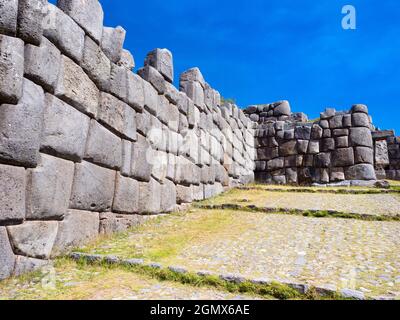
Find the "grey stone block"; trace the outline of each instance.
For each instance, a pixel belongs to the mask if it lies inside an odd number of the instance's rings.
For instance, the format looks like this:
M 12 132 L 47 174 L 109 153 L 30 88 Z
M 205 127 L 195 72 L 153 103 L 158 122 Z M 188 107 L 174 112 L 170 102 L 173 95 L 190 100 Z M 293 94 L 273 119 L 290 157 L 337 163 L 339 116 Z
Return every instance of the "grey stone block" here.
M 97 87 L 104 91 L 108 91 L 109 87 L 109 80 L 111 72 L 111 63 L 108 57 L 104 54 L 99 45 L 88 36 L 86 36 L 85 41 L 82 61 L 81 66 L 89 76 L 93 82 L 97 85 Z
M 137 112 L 142 112 L 145 104 L 145 100 L 144 83 L 143 79 L 141 78 L 137 75 L 129 71 L 128 70 L 127 77 L 127 103 L 134 108 Z
M 100 234 L 105 235 L 110 235 L 114 233 L 124 232 L 130 228 L 138 226 L 142 224 L 148 220 L 148 217 L 140 215 L 134 214 L 126 215 L 110 213 L 100 213 Z
M 7 103 L 16 104 L 22 96 L 23 90 L 24 59 L 24 44 L 22 40 L 0 34 L 0 103 Z
M 331 163 L 331 154 L 329 153 L 321 153 L 314 156 L 314 164 L 316 168 L 329 168 Z
M 31 220 L 44 220 L 59 219 L 63 218 L 67 211 L 69 204 L 74 172 L 74 163 L 47 155 L 41 153 L 41 161 L 37 168 L 27 170 L 27 176 L 26 217 Z
M 192 68 L 186 71 L 181 74 L 180 79 L 181 82 L 188 81 L 199 82 L 203 88 L 205 85 L 205 81 L 203 76 L 199 68 L 195 67 L 196 68 Z
M 328 138 L 332 137 L 332 131 L 329 129 L 325 129 L 323 132 L 323 133 L 322 137 L 324 138 Z
M 203 109 L 204 103 L 204 90 L 200 83 L 199 82 L 189 81 L 181 81 L 180 84 L 180 90 L 185 93 L 192 100 L 194 104 L 202 109 Z
M 16 254 L 39 259 L 46 259 L 50 258 L 51 253 L 58 231 L 58 222 L 54 221 L 28 221 L 21 225 L 7 227 L 10 240 Z
M 11 276 L 14 269 L 15 261 L 15 256 L 13 252 L 12 248 L 10 244 L 6 228 L 0 226 L 0 280 L 3 280 Z
M 143 81 L 144 89 L 144 101 L 146 109 L 153 115 L 157 115 L 158 111 L 158 94 L 154 87 L 148 82 L 147 81 Z
M 137 213 L 139 208 L 139 182 L 133 179 L 124 177 L 118 174 L 117 175 L 116 182 L 115 197 L 114 195 L 113 210 L 114 212 L 131 214 L 133 213 Z
M 98 0 L 87 0 L 83 1 L 79 0 L 58 0 L 57 5 L 61 9 L 79 24 L 97 43 L 100 43 L 102 37 L 103 29 L 103 22 L 104 14 L 101 5 Z
M 145 62 L 145 66 L 149 65 L 156 69 L 168 82 L 172 83 L 174 79 L 174 73 L 172 53 L 166 49 L 156 49 L 147 54 Z
M 326 120 L 331 118 L 336 115 L 336 110 L 332 108 L 326 108 L 326 110 L 320 114 L 321 121 L 322 120 Z
M 43 35 L 56 45 L 63 53 L 78 62 L 81 61 L 83 54 L 85 33 L 71 18 L 54 5 L 48 3 L 47 13 L 43 21 Z
M 16 35 L 17 24 L 18 8 L 18 0 L 1 0 L 0 3 L 0 33 L 7 35 L 14 36 Z
M 110 80 L 109 83 L 110 84 L 109 89 L 110 93 L 111 93 L 120 99 L 126 102 L 127 102 L 128 98 L 128 73 L 129 71 L 125 68 L 124 67 L 113 64 L 111 66 Z
M 334 182 L 343 181 L 345 180 L 345 176 L 343 168 L 331 168 L 330 177 L 330 182 Z
M 40 85 L 48 91 L 53 93 L 57 83 L 61 54 L 57 47 L 50 42 L 50 41 L 43 37 L 40 47 L 28 44 L 25 47 L 25 76 Z
M 166 178 L 168 165 L 168 156 L 166 152 L 153 150 L 151 153 L 152 153 L 151 159 L 152 169 L 152 174 L 151 172 L 152 177 L 161 183 L 163 183 L 164 179 Z
M 348 128 L 352 126 L 352 118 L 351 114 L 345 114 L 343 117 L 343 127 Z
M 58 232 L 51 256 L 54 257 L 67 252 L 71 249 L 81 246 L 95 239 L 99 234 L 99 228 L 100 222 L 99 217 L 99 213 L 95 212 L 91 212 L 74 210 L 69 210 L 64 220 L 59 223 Z
M 157 117 L 162 123 L 167 124 L 168 124 L 169 114 L 168 115 L 169 109 L 169 102 L 167 98 L 163 95 L 159 95 L 158 98 L 158 108 Z
M 41 150 L 74 161 L 81 161 L 83 157 L 88 133 L 90 120 L 89 117 L 55 97 L 47 93 L 45 107 L 43 129 L 42 135 Z
M 376 176 L 375 171 L 373 165 L 369 164 L 359 164 L 346 168 L 345 173 L 346 179 L 349 180 L 376 180 Z
M 126 32 L 122 27 L 119 26 L 115 28 L 103 27 L 101 43 L 101 47 L 103 51 L 110 60 L 114 63 L 118 63 L 121 59 L 122 54 L 123 44 L 125 40 Z M 129 68 L 132 69 L 133 67 Z
M 193 193 L 192 186 L 190 186 L 178 185 L 180 184 L 176 185 L 177 199 L 177 203 L 179 204 L 188 203 L 192 203 L 193 201 Z
M 175 131 L 173 132 L 178 132 L 179 126 L 180 114 L 178 108 L 174 105 L 170 103 L 169 103 L 167 108 L 168 112 L 167 117 L 167 124 L 170 130 Z
M 135 65 L 135 63 L 133 55 L 128 50 L 124 49 L 123 49 L 121 53 L 121 57 L 117 64 L 118 65 L 123 67 L 130 71 L 134 69 Z
M 278 158 L 271 160 L 267 162 L 267 169 L 270 170 L 274 170 L 284 168 L 284 158 Z
M 121 174 L 125 176 L 130 176 L 131 172 L 132 156 L 132 142 L 131 142 L 127 140 L 122 140 L 122 159 Z
M 112 169 L 120 169 L 122 164 L 122 140 L 104 127 L 100 125 L 97 121 L 91 120 L 88 139 L 84 158 L 94 163 L 105 166 Z
M 333 129 L 339 128 L 343 127 L 343 115 L 340 114 L 333 117 L 329 120 L 330 128 Z
M 77 65 L 70 59 L 64 56 L 62 56 L 57 86 L 55 91 L 55 95 L 73 106 L 79 110 L 91 116 L 96 116 L 97 114 L 99 91 L 96 86 L 78 65 Z
M 74 209 L 101 212 L 108 212 L 111 208 L 114 195 L 115 179 L 115 171 L 97 166 L 88 162 L 84 162 L 75 165 L 75 172 L 70 203 L 70 208 Z
M 148 133 L 151 128 L 151 117 L 152 117 L 148 111 L 147 110 L 143 110 L 143 112 L 139 113 L 136 114 L 137 130 L 137 132 L 144 136 L 147 136 Z
M 332 163 L 334 167 L 339 167 L 350 166 L 354 165 L 354 153 L 353 148 L 343 148 L 339 149 L 336 149 L 332 154 Z
M 371 131 L 369 128 L 360 127 L 358 128 L 351 128 L 350 131 L 350 145 L 355 146 L 363 146 L 372 148 L 373 147 L 373 143 Z
M 139 182 L 139 195 L 140 193 L 139 202 L 139 213 L 144 214 L 155 214 L 161 212 L 161 184 L 152 178 L 149 182 Z
M 311 136 L 311 130 L 312 130 L 310 126 L 297 126 L 295 130 L 295 138 L 299 140 L 310 140 Z
M 347 148 L 349 145 L 348 136 L 340 136 L 342 137 L 337 137 L 335 140 L 336 147 L 339 148 Z
M 282 144 L 281 145 L 279 149 L 280 156 L 284 156 L 295 155 L 297 154 L 297 141 L 295 140 L 291 140 L 293 141 L 289 141 Z
M 132 140 L 136 140 L 136 112 L 128 105 L 122 101 L 107 93 L 101 92 L 100 95 L 100 100 L 98 112 L 98 116 L 99 120 L 103 123 L 110 129 L 116 132 L 124 138 Z
M 307 153 L 309 142 L 310 141 L 304 140 L 298 140 L 297 145 L 297 149 L 298 153 L 303 154 Z
M 382 140 L 380 141 L 376 141 L 375 144 L 375 164 L 384 166 L 389 164 L 390 162 L 389 158 L 387 141 L 386 140 Z
M 25 219 L 25 192 L 26 186 L 25 169 L 23 168 L 5 165 L 0 164 L 0 182 L 1 180 L 0 189 L 0 224 L 6 224 L 12 222 L 19 222 Z
M 374 154 L 373 149 L 366 147 L 356 147 L 355 149 L 354 147 L 355 155 L 355 164 L 365 163 L 370 164 L 374 164 Z
M 140 181 L 146 181 L 146 182 L 150 181 L 150 178 L 152 170 L 152 160 L 151 158 L 152 154 L 152 150 L 150 145 L 146 138 L 138 134 L 137 142 L 133 143 L 132 158 L 132 162 L 131 175 L 135 178 Z
M 352 113 L 356 113 L 359 112 L 368 114 L 368 107 L 366 105 L 360 104 L 356 104 L 358 105 L 353 105 L 351 111 Z
M 165 81 L 162 75 L 154 68 L 148 65 L 138 70 L 137 74 L 143 78 L 143 79 L 151 84 L 157 90 L 158 94 L 162 95 L 164 94 L 166 90 L 166 86 Z
M 176 207 L 176 196 L 177 198 L 176 192 L 176 188 L 175 184 L 171 181 L 166 179 L 164 183 L 161 187 L 161 212 L 168 213 L 174 211 Z
M 23 256 L 16 256 L 14 272 L 13 270 L 13 276 L 16 277 L 29 273 L 34 272 L 40 270 L 44 270 L 52 266 L 52 262 L 50 260 L 46 260 L 31 258 Z
M 333 132 L 333 136 L 335 137 L 348 136 L 349 134 L 349 130 L 347 129 L 334 129 Z
M 25 78 L 23 84 L 23 95 L 17 106 L 5 104 L 0 106 L 0 159 L 6 162 L 29 167 L 36 167 L 39 158 L 40 136 L 42 131 L 43 123 L 44 96 L 43 89 Z
M 335 139 L 333 138 L 326 138 L 321 140 L 321 151 L 326 152 L 335 150 Z
M 43 29 L 43 20 L 47 11 L 47 7 L 48 3 L 47 0 L 18 0 L 18 12 L 17 33 L 18 37 L 28 43 L 39 45 L 41 41 L 42 37 Z
M 370 121 L 368 114 L 364 113 L 353 113 L 352 116 L 352 125 L 356 127 L 364 127 L 369 128 L 371 124 Z
M 169 83 L 170 82 L 166 82 L 166 90 L 165 95 L 169 102 L 175 105 L 176 105 L 180 104 L 182 99 L 181 95 L 182 93 L 177 90 L 174 85 Z M 178 108 L 182 110 L 182 106 Z

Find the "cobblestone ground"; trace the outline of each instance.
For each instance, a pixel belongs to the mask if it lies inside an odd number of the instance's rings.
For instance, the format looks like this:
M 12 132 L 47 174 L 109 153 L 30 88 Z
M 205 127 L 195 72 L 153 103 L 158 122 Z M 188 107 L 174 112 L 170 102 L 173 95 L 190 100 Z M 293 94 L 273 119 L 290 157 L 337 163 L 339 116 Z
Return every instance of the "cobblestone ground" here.
M 71 262 L 63 262 L 50 271 L 43 274 L 0 282 L 0 300 L 11 299 L 21 300 L 26 299 L 76 300 L 80 299 L 85 300 L 202 300 L 210 299 L 215 300 L 245 300 L 260 299 L 254 296 L 234 294 L 209 288 L 202 288 L 179 284 L 172 282 L 162 282 L 129 272 L 115 269 L 111 270 L 98 267 L 86 266 L 85 268 L 79 267 Z
M 174 215 L 150 223 L 141 230 L 96 244 L 85 250 L 93 253 L 110 254 L 126 257 L 143 258 L 147 261 L 155 261 L 167 266 L 171 265 L 185 267 L 192 271 L 207 270 L 213 272 L 238 274 L 253 278 L 267 278 L 272 280 L 298 282 L 319 286 L 331 285 L 338 289 L 345 288 L 361 290 L 368 295 L 378 296 L 383 295 L 400 296 L 400 222 L 379 222 L 324 218 L 311 218 L 299 216 L 279 215 L 223 210 L 206 210 L 196 209 L 187 214 Z
M 255 205 L 261 207 L 300 209 L 307 210 L 307 209 L 322 210 L 334 210 L 349 213 L 353 213 L 375 215 L 400 215 L 400 195 L 394 194 L 340 194 L 318 193 L 275 192 L 271 192 L 260 190 L 233 190 L 222 196 L 208 200 L 203 203 L 208 204 L 224 204 L 229 203 L 247 205 Z

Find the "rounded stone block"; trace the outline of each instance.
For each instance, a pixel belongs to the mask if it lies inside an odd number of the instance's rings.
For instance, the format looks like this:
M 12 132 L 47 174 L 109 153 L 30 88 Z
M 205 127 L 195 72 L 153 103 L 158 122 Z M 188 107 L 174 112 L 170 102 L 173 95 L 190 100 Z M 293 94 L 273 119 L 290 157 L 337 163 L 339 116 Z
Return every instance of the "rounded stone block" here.
M 372 148 L 373 144 L 372 136 L 371 131 L 369 128 L 362 127 L 358 127 L 356 128 L 351 128 L 350 131 L 350 144 L 353 146 L 361 146 L 368 147 Z
M 376 180 L 376 176 L 375 171 L 373 165 L 369 164 L 357 164 L 346 169 L 345 171 L 345 175 L 347 180 Z

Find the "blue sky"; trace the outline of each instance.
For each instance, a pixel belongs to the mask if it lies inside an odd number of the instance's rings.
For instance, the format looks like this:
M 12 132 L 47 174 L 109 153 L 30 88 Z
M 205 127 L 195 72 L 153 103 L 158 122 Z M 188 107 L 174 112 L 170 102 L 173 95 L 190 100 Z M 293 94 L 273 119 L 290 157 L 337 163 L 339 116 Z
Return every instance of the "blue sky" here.
M 350 0 L 346 1 L 328 0 L 249 0 L 245 1 L 211 0 L 194 1 L 174 0 L 131 1 L 125 0 L 101 0 L 105 14 L 105 24 L 109 26 L 122 25 L 127 31 L 125 47 L 133 53 L 138 67 L 142 66 L 146 53 L 156 47 L 171 49 L 174 56 L 175 77 L 188 68 L 198 66 L 208 82 L 226 98 L 234 98 L 241 107 L 284 99 L 290 100 L 293 111 L 302 111 L 315 119 L 325 107 L 334 107 L 340 110 L 348 109 L 354 103 L 368 104 L 376 125 L 382 128 L 395 128 L 400 134 L 400 104 L 400 5 L 398 0 Z M 341 26 L 342 15 L 341 10 L 345 4 L 352 4 L 357 10 L 357 30 L 343 30 Z

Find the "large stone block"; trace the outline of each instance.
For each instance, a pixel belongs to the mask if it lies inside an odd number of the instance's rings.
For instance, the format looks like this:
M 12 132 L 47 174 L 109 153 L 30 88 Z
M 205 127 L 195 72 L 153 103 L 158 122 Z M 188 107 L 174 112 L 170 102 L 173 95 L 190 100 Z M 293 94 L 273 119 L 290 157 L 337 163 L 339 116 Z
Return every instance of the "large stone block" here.
M 97 87 L 104 91 L 108 91 L 109 87 L 109 80 L 111 72 L 111 63 L 108 57 L 104 54 L 99 45 L 88 36 L 86 36 L 81 66 L 89 76 L 93 82 L 97 85 Z
M 295 138 L 299 140 L 310 140 L 311 136 L 311 134 L 312 128 L 309 126 L 297 126 L 295 130 Z
M 171 181 L 166 179 L 164 183 L 161 187 L 161 194 L 162 192 L 161 199 L 161 212 L 167 213 L 170 212 L 174 211 L 176 207 L 176 188 L 175 184 Z
M 321 153 L 314 156 L 314 163 L 315 167 L 320 168 L 329 168 L 331 163 L 331 154 L 329 153 Z
M 17 27 L 18 5 L 18 0 L 1 0 L 0 3 L 0 33 L 12 36 L 15 36 Z
M 154 68 L 149 65 L 146 66 L 138 70 L 138 74 L 146 81 L 152 84 L 159 94 L 164 94 L 166 90 L 166 86 L 165 81 L 162 75 Z
M 54 5 L 48 3 L 47 13 L 43 21 L 43 35 L 56 45 L 63 53 L 79 63 L 81 61 L 83 54 L 85 33 L 71 18 Z
M 335 116 L 329 120 L 330 128 L 333 129 L 339 128 L 343 127 L 343 115 L 341 114 Z
M 350 131 L 350 144 L 353 146 L 361 146 L 373 148 L 373 143 L 371 131 L 369 128 L 361 127 L 357 127 L 359 128 L 351 128 Z
M 79 110 L 91 116 L 96 116 L 97 112 L 99 95 L 99 91 L 96 86 L 79 66 L 75 64 L 72 60 L 64 56 L 62 56 L 57 86 L 55 91 L 55 95 L 75 107 Z
M 36 167 L 39 157 L 40 140 L 43 124 L 44 94 L 43 89 L 27 79 L 24 79 L 23 88 L 23 96 L 17 105 L 11 105 L 5 104 L 0 106 L 0 157 L 3 161 L 28 167 Z
M 122 140 L 122 159 L 121 174 L 125 176 L 130 176 L 131 172 L 132 156 L 132 142 L 127 140 Z
M 28 169 L 27 174 L 26 218 L 32 220 L 43 220 L 62 219 L 66 213 L 68 208 L 72 185 L 74 172 L 74 163 L 72 162 L 53 157 L 45 154 L 41 154 L 41 160 L 39 166 L 34 169 Z
M 71 249 L 81 246 L 95 239 L 99 234 L 99 228 L 100 222 L 99 217 L 99 213 L 95 212 L 91 212 L 74 210 L 69 210 L 64 220 L 59 223 L 58 232 L 52 252 L 51 256 L 54 257 L 67 252 Z
M 135 65 L 135 61 L 133 56 L 129 50 L 123 49 L 121 53 L 121 57 L 117 64 L 118 65 L 123 67 L 130 71 L 131 71 L 134 69 Z
M 199 82 L 203 88 L 205 85 L 205 81 L 203 76 L 199 68 L 195 67 L 196 68 L 192 68 L 186 71 L 181 74 L 180 79 L 181 82 L 188 81 Z
M 184 92 L 191 99 L 195 105 L 203 109 L 204 103 L 204 90 L 200 83 L 199 82 L 189 81 L 181 81 L 180 84 L 180 90 Z
M 154 87 L 148 82 L 147 81 L 143 81 L 144 93 L 144 101 L 146 109 L 152 114 L 155 115 L 159 114 L 158 113 L 158 94 Z
M 101 5 L 98 0 L 58 0 L 57 5 L 61 9 L 79 24 L 97 43 L 100 43 L 102 37 L 103 29 L 103 22 L 104 14 Z
M 330 173 L 330 182 L 334 182 L 343 181 L 345 180 L 345 176 L 343 168 L 331 168 Z
M 18 0 L 18 14 L 17 33 L 18 37 L 22 39 L 26 42 L 31 43 L 35 45 L 39 45 L 41 41 L 42 37 L 43 29 L 43 20 L 47 11 L 47 7 L 48 3 L 47 0 Z
M 155 68 L 168 82 L 172 83 L 174 78 L 173 59 L 172 54 L 169 50 L 165 49 L 156 49 L 148 53 L 145 61 L 145 65 L 149 65 Z
M 19 222 L 25 219 L 25 191 L 26 187 L 25 170 L 24 168 L 5 165 L 0 164 L 0 224 L 5 224 Z
M 297 154 L 297 150 L 296 145 L 297 147 L 297 142 L 294 140 L 290 141 L 289 141 L 282 144 L 281 145 L 279 149 L 280 156 L 286 156 L 295 155 Z
M 270 170 L 275 170 L 279 169 L 284 168 L 284 158 L 280 157 L 282 158 L 278 158 L 268 161 L 267 164 L 267 169 Z
M 277 102 L 274 107 L 273 114 L 275 116 L 290 116 L 291 112 L 291 108 L 289 102 L 287 101 L 279 101 L 281 102 Z
M 46 259 L 50 258 L 51 253 L 58 231 L 58 222 L 54 221 L 28 221 L 21 225 L 7 227 L 10 240 L 16 254 L 39 259 Z
M 7 278 L 11 276 L 14 269 L 15 261 L 15 256 L 13 252 L 12 248 L 10 244 L 6 228 L 0 226 L 0 280 L 6 279 Z
M 124 177 L 118 174 L 117 173 L 116 183 L 116 187 L 113 205 L 113 212 L 132 214 L 133 213 L 137 213 L 139 208 L 139 182 L 133 179 Z
M 139 113 L 136 114 L 137 132 L 144 136 L 147 136 L 148 133 L 150 129 L 151 131 L 151 119 L 152 115 L 146 110 L 143 110 L 143 112 Z
M 177 198 L 177 202 L 178 204 L 191 203 L 193 202 L 193 186 L 189 186 L 179 185 L 180 184 L 176 185 Z
M 387 142 L 386 140 L 382 140 L 380 141 L 376 141 L 375 144 L 375 164 L 378 165 L 384 166 L 389 164 L 390 163 L 389 158 Z
M 369 164 L 357 164 L 346 169 L 345 171 L 345 175 L 347 180 L 376 180 L 376 176 L 375 171 L 373 165 Z
M 89 127 L 90 120 L 89 117 L 55 97 L 49 94 L 46 94 L 46 103 L 44 115 L 44 120 L 42 136 L 41 150 L 71 160 L 80 162 L 82 159 L 84 154 Z
M 18 256 L 17 254 L 15 262 L 15 267 L 13 272 L 13 276 L 16 277 L 29 273 L 34 272 L 40 270 L 45 271 L 47 268 L 52 267 L 52 263 L 50 260 L 46 260 L 31 258 L 23 256 Z
M 352 125 L 356 127 L 364 127 L 369 128 L 371 123 L 370 124 L 370 119 L 367 113 L 353 113 L 352 116 Z
M 140 193 L 139 202 L 139 213 L 144 214 L 153 214 L 160 213 L 161 209 L 161 184 L 154 179 L 150 179 L 150 182 L 139 182 L 139 195 Z
M 355 155 L 355 164 L 365 163 L 370 164 L 374 164 L 374 154 L 373 149 L 366 147 L 356 147 L 355 149 L 354 147 Z
M 0 103 L 7 103 L 16 104 L 22 96 L 23 90 L 24 59 L 24 44 L 22 40 L 0 34 Z M 2 15 L 0 19 L 2 21 Z
M 137 112 L 142 112 L 144 107 L 145 102 L 144 83 L 143 79 L 137 75 L 129 71 L 128 70 L 127 77 L 127 103 L 134 108 Z
M 110 60 L 114 63 L 118 63 L 121 59 L 122 52 L 123 48 L 123 44 L 125 40 L 126 32 L 122 27 L 118 26 L 117 28 L 105 27 L 103 29 L 101 43 L 101 47 L 103 51 Z M 130 68 L 131 69 L 134 67 Z
M 57 47 L 50 42 L 44 36 L 39 47 L 29 44 L 25 46 L 25 76 L 40 85 L 48 91 L 53 93 L 57 83 L 61 54 Z
M 112 169 L 120 169 L 122 164 L 122 140 L 104 127 L 100 125 L 97 121 L 91 120 L 88 139 L 84 158 L 94 163 L 102 165 Z
M 70 203 L 70 208 L 74 209 L 101 212 L 106 212 L 111 210 L 114 195 L 115 179 L 115 171 L 97 166 L 88 162 L 84 162 L 75 165 L 75 172 Z
M 128 105 L 122 101 L 109 94 L 102 92 L 100 95 L 100 100 L 98 113 L 98 117 L 100 121 L 113 131 L 115 131 L 120 135 L 127 139 L 136 140 L 136 112 Z
M 126 68 L 113 64 L 111 66 L 110 81 L 110 85 L 109 89 L 110 93 L 111 93 L 120 99 L 126 102 L 127 102 L 128 92 L 128 71 Z
M 131 175 L 135 178 L 140 181 L 146 181 L 146 182 L 150 181 L 150 178 L 152 170 L 152 149 L 149 143 L 145 137 L 138 135 L 137 141 L 133 143 L 132 158 L 132 162 Z
M 110 213 L 100 213 L 100 234 L 105 235 L 110 235 L 116 233 L 124 232 L 130 228 L 138 226 L 142 224 L 147 221 L 149 217 L 141 215 L 135 214 L 126 215 Z
M 353 148 L 342 148 L 340 149 L 336 149 L 336 150 L 332 152 L 332 163 L 334 167 L 337 167 L 350 166 L 354 165 L 354 153 Z
M 165 180 L 167 174 L 168 164 L 168 155 L 166 152 L 153 150 L 151 159 L 152 163 L 152 177 L 161 183 Z

